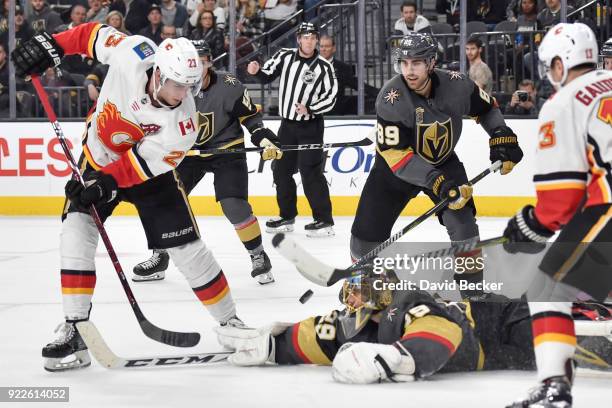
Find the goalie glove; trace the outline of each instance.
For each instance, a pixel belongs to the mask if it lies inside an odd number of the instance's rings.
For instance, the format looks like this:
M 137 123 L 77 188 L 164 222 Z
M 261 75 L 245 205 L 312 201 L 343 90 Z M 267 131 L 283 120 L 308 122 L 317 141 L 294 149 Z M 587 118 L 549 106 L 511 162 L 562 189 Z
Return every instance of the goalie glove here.
M 448 198 L 449 200 L 448 208 L 452 210 L 458 210 L 464 207 L 471 198 L 473 190 L 472 186 L 468 184 L 457 186 L 455 182 L 446 178 L 442 173 L 441 175 L 436 178 L 433 184 L 432 192 L 442 200 Z
M 507 174 L 512 171 L 513 167 L 521 161 L 523 157 L 523 153 L 518 143 L 517 137 L 509 127 L 505 126 L 500 126 L 493 130 L 493 134 L 490 139 L 489 143 L 490 149 L 490 161 L 493 163 L 499 160 L 502 161 L 502 166 L 500 172 L 503 175 Z
M 532 254 L 537 253 L 543 250 L 548 239 L 555 234 L 540 223 L 537 219 L 534 213 L 534 206 L 528 205 L 523 208 L 513 217 L 509 221 L 503 235 L 509 241 L 503 244 L 504 249 L 510 253 L 515 253 L 519 252 Z
M 373 343 L 359 342 L 361 343 L 346 343 L 340 348 L 333 361 L 332 370 L 332 376 L 335 381 L 350 384 L 360 384 L 379 383 L 384 381 L 399 382 L 414 381 L 415 364 L 414 359 L 402 346 L 401 352 L 396 346 Z
M 257 329 L 243 329 L 229 326 L 229 325 L 218 327 L 214 329 L 217 334 L 217 338 L 220 344 L 229 349 L 235 352 L 228 357 L 228 362 L 233 365 L 240 366 L 259 366 L 264 365 L 269 362 L 275 364 L 275 343 L 274 336 L 279 335 L 292 325 L 278 322 L 272 325 Z
M 277 136 L 268 128 L 263 127 L 259 128 L 252 132 L 252 142 L 260 147 L 265 148 L 261 153 L 263 160 L 277 160 L 282 157 L 283 153 L 280 149 L 281 145 L 279 140 Z

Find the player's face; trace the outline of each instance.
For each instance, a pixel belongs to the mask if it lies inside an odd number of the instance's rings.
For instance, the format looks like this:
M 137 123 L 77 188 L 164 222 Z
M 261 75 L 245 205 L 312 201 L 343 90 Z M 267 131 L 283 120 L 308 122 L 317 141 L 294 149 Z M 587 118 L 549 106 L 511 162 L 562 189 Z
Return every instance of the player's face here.
M 303 54 L 309 56 L 313 54 L 318 42 L 318 37 L 314 34 L 303 34 L 298 39 L 298 43 Z
M 170 79 L 168 79 L 161 88 L 158 93 L 158 97 L 166 104 L 170 106 L 175 106 L 179 104 L 188 94 L 191 90 L 190 86 L 178 83 Z
M 427 61 L 423 59 L 402 59 L 400 64 L 402 73 L 407 82 L 410 89 L 415 90 L 421 89 L 425 84 L 428 79 L 429 73 L 429 65 Z
M 360 308 L 364 304 L 362 299 L 361 292 L 360 290 L 356 288 L 352 288 L 349 294 L 347 294 L 345 301 L 345 305 L 354 310 L 356 310 Z
M 612 57 L 608 57 L 603 59 L 603 68 L 606 70 L 612 70 Z

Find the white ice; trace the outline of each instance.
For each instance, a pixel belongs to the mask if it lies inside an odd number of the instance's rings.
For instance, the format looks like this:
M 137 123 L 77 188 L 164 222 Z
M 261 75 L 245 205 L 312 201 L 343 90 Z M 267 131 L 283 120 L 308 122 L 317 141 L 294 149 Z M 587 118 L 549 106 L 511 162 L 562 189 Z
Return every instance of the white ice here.
M 173 367 L 154 369 L 108 370 L 93 362 L 90 368 L 62 373 L 49 373 L 42 369 L 41 347 L 55 337 L 53 330 L 62 320 L 58 247 L 59 243 L 60 220 L 54 217 L 0 218 L 0 386 L 70 386 L 70 407 L 175 407 L 179 406 L 208 407 L 415 407 L 501 407 L 520 396 L 536 382 L 534 372 L 496 372 L 437 375 L 432 379 L 413 383 L 360 386 L 341 385 L 333 382 L 328 367 L 301 366 L 285 367 L 239 368 L 222 363 L 207 366 Z M 338 288 L 315 287 L 303 278 L 271 247 L 269 234 L 264 234 L 266 248 L 272 260 L 276 283 L 261 287 L 250 276 L 250 261 L 230 224 L 223 217 L 200 217 L 198 221 L 205 241 L 212 249 L 227 276 L 241 318 L 250 325 L 259 326 L 276 320 L 294 322 L 311 315 L 324 313 L 338 306 Z M 181 353 L 185 352 L 153 341 L 142 335 L 104 248 L 99 246 L 97 256 L 97 283 L 91 317 L 115 353 L 128 357 Z M 215 323 L 197 300 L 180 273 L 172 266 L 163 282 L 130 284 L 148 320 L 161 327 L 181 331 L 196 330 L 203 334 L 203 340 L 190 353 L 221 350 L 211 330 Z M 107 229 L 125 271 L 129 277 L 133 265 L 149 257 L 143 232 L 137 217 L 113 217 L 107 223 Z M 295 236 L 307 248 L 327 262 L 342 266 L 347 266 L 351 217 L 337 217 L 336 238 L 306 239 L 303 229 L 307 218 L 298 219 Z M 578 377 L 574 389 L 575 407 L 612 407 L 612 380 Z M 406 238 L 415 241 L 446 241 L 446 233 L 433 218 L 408 234 Z M 505 219 L 479 219 L 481 237 L 486 238 L 498 235 L 503 231 Z M 296 299 L 310 287 L 316 294 L 304 306 Z M 401 217 L 395 228 L 406 224 L 411 219 Z

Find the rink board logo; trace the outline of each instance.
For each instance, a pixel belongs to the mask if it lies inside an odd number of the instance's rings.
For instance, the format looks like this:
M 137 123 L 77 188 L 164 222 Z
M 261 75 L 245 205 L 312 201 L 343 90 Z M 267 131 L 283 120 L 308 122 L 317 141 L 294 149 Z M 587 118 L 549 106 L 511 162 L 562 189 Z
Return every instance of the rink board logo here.
M 194 230 L 193 226 L 190 226 L 190 227 L 182 229 L 182 230 L 165 233 L 162 234 L 161 238 L 164 239 L 168 239 L 177 238 L 194 232 Z
M 452 151 L 453 145 L 453 140 L 452 123 L 450 119 L 442 123 L 437 121 L 433 123 L 417 123 L 417 153 L 425 160 L 432 164 L 438 164 L 447 158 Z
M 155 50 L 153 48 L 150 44 L 146 42 L 142 42 L 133 48 L 133 49 L 138 56 L 139 56 L 141 60 L 143 60 L 155 54 Z

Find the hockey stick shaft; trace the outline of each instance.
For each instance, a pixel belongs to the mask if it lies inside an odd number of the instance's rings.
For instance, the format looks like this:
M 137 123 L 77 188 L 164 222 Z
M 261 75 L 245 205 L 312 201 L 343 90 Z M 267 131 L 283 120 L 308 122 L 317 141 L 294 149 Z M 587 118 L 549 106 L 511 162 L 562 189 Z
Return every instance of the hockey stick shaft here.
M 92 355 L 103 366 L 110 369 L 157 367 L 197 365 L 208 364 L 225 360 L 233 352 L 192 353 L 183 355 L 134 357 L 128 358 L 119 356 L 112 351 L 93 322 L 89 321 L 77 322 L 77 328 Z
M 361 268 L 365 264 L 373 259 L 381 252 L 399 239 L 408 232 L 418 226 L 432 215 L 445 208 L 450 202 L 449 198 L 442 200 L 419 217 L 373 249 L 356 261 L 349 269 L 355 270 Z M 501 161 L 497 161 L 489 167 L 470 180 L 468 184 L 473 185 L 477 183 L 490 174 L 498 170 L 502 165 Z
M 142 312 L 128 283 L 118 258 L 99 215 L 94 205 L 92 205 L 89 210 L 104 244 L 130 304 L 143 331 L 146 335 L 152 339 L 169 345 L 181 347 L 190 347 L 196 345 L 200 339 L 200 333 L 188 333 L 174 332 L 161 329 L 149 322 Z M 38 75 L 32 75 L 32 82 L 34 87 L 57 137 L 71 169 L 74 178 L 82 184 L 85 183 L 69 147 L 55 113 L 48 100 L 48 96 L 41 83 Z
M 285 145 L 280 146 L 280 151 L 287 151 L 310 150 L 316 149 L 339 148 L 352 147 L 367 146 L 373 143 L 368 137 L 355 142 L 345 142 L 331 143 L 311 144 Z M 217 148 L 205 149 L 193 149 L 188 152 L 188 156 L 194 156 L 214 154 L 231 154 L 255 152 L 261 152 L 265 149 L 262 147 L 244 147 L 246 148 L 224 149 Z

